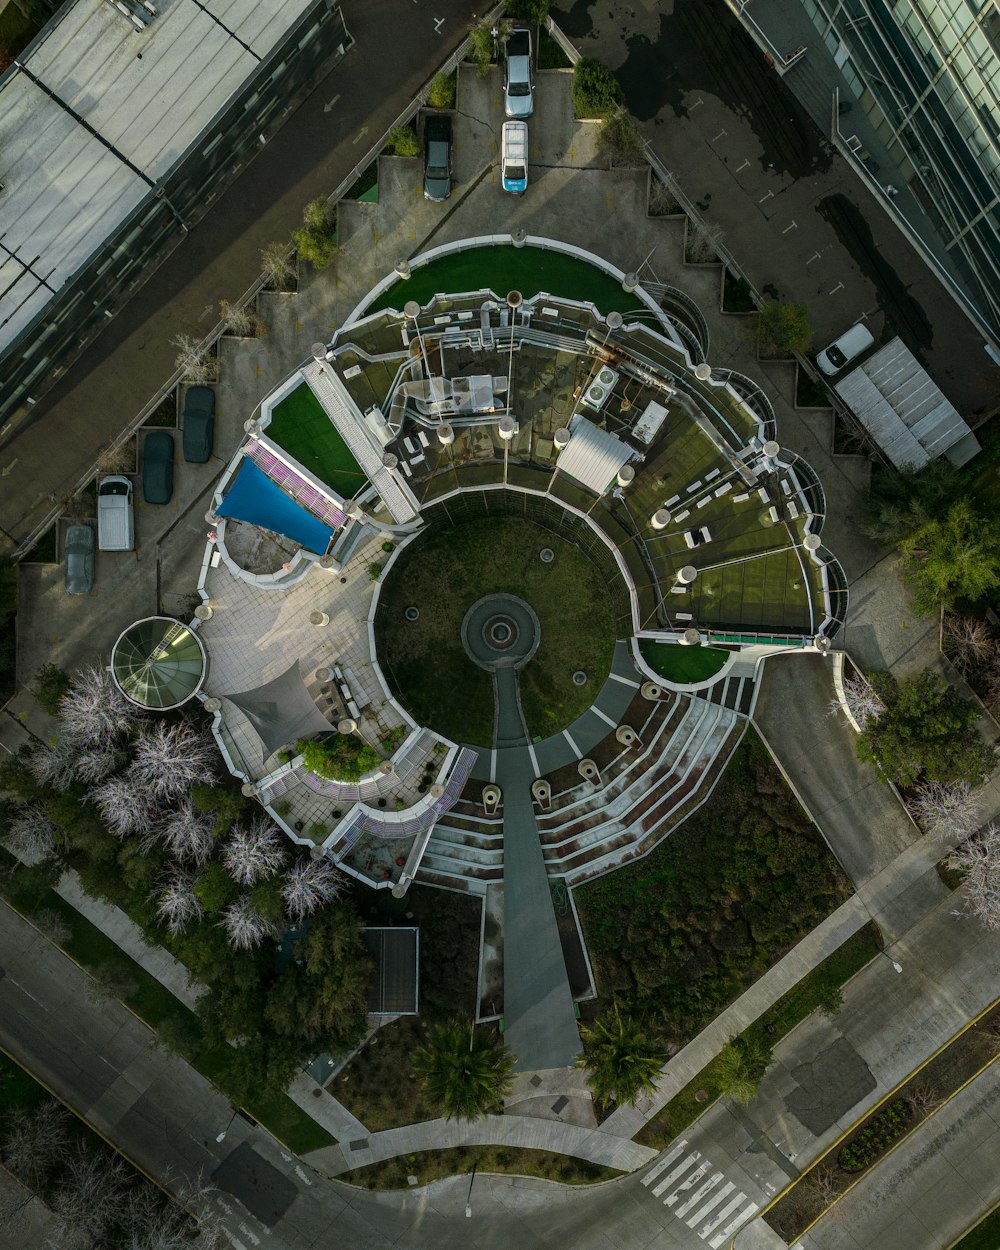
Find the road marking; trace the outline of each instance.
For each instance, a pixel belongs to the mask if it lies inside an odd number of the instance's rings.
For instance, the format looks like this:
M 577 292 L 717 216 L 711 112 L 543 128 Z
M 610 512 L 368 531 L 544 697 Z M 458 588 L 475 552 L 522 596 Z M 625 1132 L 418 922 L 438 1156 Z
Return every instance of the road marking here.
M 536 755 L 533 744 L 529 743 L 528 745 L 528 749 L 536 779 L 540 777 L 541 775 Z
M 335 106 L 341 97 L 340 93 L 338 93 L 326 104 L 325 104 L 323 109 L 324 113 L 329 113 Z
M 745 1193 L 739 1192 L 734 1198 L 727 1202 L 720 1212 L 716 1215 L 704 1226 L 699 1231 L 699 1236 L 703 1239 L 707 1239 L 746 1199 Z
M 356 137 L 352 142 L 352 145 L 355 145 L 363 139 L 368 132 L 369 127 L 364 126 Z
M 0 472 L 0 477 L 4 478 L 10 474 L 19 462 L 19 458 L 16 458 Z
M 312 1182 L 301 1166 L 296 1165 L 295 1170 L 294 1168 L 296 1174 L 302 1182 L 308 1186 L 312 1186 Z
M 707 1215 L 735 1189 L 734 1183 L 727 1181 L 705 1206 L 695 1212 L 687 1222 L 688 1227 L 694 1228 L 696 1224 L 705 1219 Z
M 714 1172 L 686 1202 L 679 1207 L 675 1213 L 678 1217 L 682 1218 L 698 1207 L 704 1197 L 723 1180 L 723 1172 Z M 706 1169 L 711 1165 L 706 1163 Z
M 655 1178 L 673 1161 L 682 1153 L 687 1144 L 686 1140 L 681 1140 L 679 1144 L 672 1150 L 663 1154 L 654 1164 L 647 1174 L 641 1180 L 642 1185 L 648 1187 Z
M 701 1158 L 701 1153 L 696 1151 L 686 1157 L 682 1163 L 651 1191 L 654 1197 L 659 1197 L 673 1183 Z
M 758 201 L 759 204 L 764 202 L 774 196 L 774 191 L 769 191 L 762 197 Z
M 711 1250 L 718 1250 L 723 1244 L 727 1244 L 742 1225 L 748 1221 L 758 1210 L 758 1204 L 751 1202 L 737 1217 L 709 1242 Z
M 563 730 L 563 736 L 569 744 L 575 755 L 578 760 L 582 759 L 582 753 L 573 739 L 568 732 L 569 731 Z
M 699 98 L 699 99 L 689 106 L 689 114 L 695 108 L 703 104 L 704 102 L 703 98 Z
M 794 220 L 789 226 L 782 230 L 783 234 L 789 233 L 793 229 L 797 228 L 797 224 Z
M 673 1207 L 680 1197 L 699 1183 L 712 1166 L 709 1161 L 705 1160 L 677 1187 L 674 1193 L 668 1196 L 664 1201 L 663 1206 Z M 674 1213 L 680 1215 L 680 1210 Z
M 727 130 L 723 129 L 711 140 L 712 144 L 716 142 L 723 137 L 727 136 Z
M 833 288 L 828 292 L 829 296 L 834 294 L 845 287 L 845 285 L 842 280 Z
M 435 29 L 435 33 L 439 35 L 441 34 L 441 26 L 444 24 L 445 18 L 433 18 Z
M 595 705 L 592 705 L 591 710 L 607 724 L 613 727 L 617 727 L 617 722 L 606 714 L 599 708 Z
M 635 688 L 639 688 L 640 682 L 634 680 L 613 672 L 609 674 L 609 678 L 618 682 Z
M 735 171 L 737 174 L 743 170 L 751 165 L 751 161 L 749 159 L 745 159 L 743 163 Z
M 8 972 L 6 979 L 23 993 L 27 997 L 47 1013 L 49 1009 L 44 1003 L 28 991 L 13 977 Z
M 250 1229 L 246 1225 L 246 1224 L 242 1222 L 238 1224 L 239 1231 L 243 1234 L 255 1245 L 261 1245 L 261 1239 Z
M 821 259 L 821 253 L 816 252 L 805 262 L 808 266 L 811 263 L 816 260 Z

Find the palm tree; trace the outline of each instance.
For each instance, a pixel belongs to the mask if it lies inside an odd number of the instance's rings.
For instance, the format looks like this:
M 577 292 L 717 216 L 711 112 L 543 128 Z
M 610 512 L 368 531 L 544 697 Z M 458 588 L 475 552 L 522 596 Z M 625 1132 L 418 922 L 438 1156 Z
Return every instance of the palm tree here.
M 760 1083 L 771 1061 L 771 1052 L 748 1035 L 738 1035 L 730 1040 L 719 1053 L 714 1062 L 714 1075 L 720 1094 L 743 1104 L 748 1104 L 753 1101 Z
M 515 1057 L 503 1044 L 475 1031 L 459 1017 L 434 1026 L 423 1044 L 415 1051 L 413 1065 L 415 1074 L 421 1078 L 428 1098 L 442 1107 L 446 1118 L 477 1118 L 499 1105 L 510 1090 Z
M 584 1043 L 584 1052 L 577 1058 L 577 1066 L 588 1069 L 587 1082 L 596 1101 L 603 1107 L 612 1102 L 633 1105 L 643 1093 L 654 1093 L 655 1078 L 667 1057 L 662 1045 L 646 1035 L 638 1023 L 628 1017 L 623 1017 L 617 1003 L 607 1015 L 597 1020 L 593 1027 L 581 1026 L 581 1033 Z

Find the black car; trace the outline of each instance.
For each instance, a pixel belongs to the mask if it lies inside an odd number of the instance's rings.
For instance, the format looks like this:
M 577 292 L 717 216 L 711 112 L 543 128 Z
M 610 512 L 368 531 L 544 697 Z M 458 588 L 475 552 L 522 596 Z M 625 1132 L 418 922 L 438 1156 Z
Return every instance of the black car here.
M 158 431 L 148 435 L 143 446 L 143 459 L 142 476 L 144 501 L 151 504 L 167 504 L 172 497 L 174 465 L 174 440 L 171 434 L 162 431 Z
M 206 386 L 190 386 L 186 393 L 182 418 L 182 438 L 184 459 L 190 463 L 206 463 L 212 454 L 214 441 L 215 407 L 215 398 L 213 390 Z
M 93 530 L 89 525 L 75 524 L 69 526 L 66 532 L 65 549 L 65 586 L 67 593 L 74 595 L 89 595 L 94 585 L 95 552 L 95 538 Z
M 449 115 L 433 115 L 426 119 L 424 131 L 424 195 L 428 200 L 439 202 L 446 200 L 451 194 L 452 145 L 452 123 Z

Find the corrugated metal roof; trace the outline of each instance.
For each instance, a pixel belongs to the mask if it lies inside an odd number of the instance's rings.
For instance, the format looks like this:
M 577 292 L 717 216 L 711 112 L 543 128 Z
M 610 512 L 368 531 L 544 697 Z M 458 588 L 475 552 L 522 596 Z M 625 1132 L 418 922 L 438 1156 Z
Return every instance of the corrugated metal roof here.
M 373 961 L 373 967 L 367 990 L 368 1010 L 370 1014 L 417 1014 L 419 1005 L 418 990 L 419 931 L 418 927 L 365 927 L 364 940 Z
M 557 469 L 599 495 L 603 495 L 612 485 L 620 468 L 634 456 L 635 452 L 612 434 L 597 427 L 581 414 L 577 414 L 570 426 L 571 437 L 569 443 L 560 454 L 557 461 Z
M 835 390 L 865 427 L 896 468 L 909 470 L 919 469 L 972 435 L 969 427 L 913 355 L 899 339 L 895 338 L 835 385 Z

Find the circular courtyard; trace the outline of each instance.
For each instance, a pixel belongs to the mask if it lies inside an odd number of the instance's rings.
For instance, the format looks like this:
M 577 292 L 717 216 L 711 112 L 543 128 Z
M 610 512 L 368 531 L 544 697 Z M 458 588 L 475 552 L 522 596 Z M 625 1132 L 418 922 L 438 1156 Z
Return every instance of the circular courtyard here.
M 567 727 L 590 706 L 610 671 L 617 632 L 606 575 L 579 546 L 535 521 L 513 516 L 485 516 L 452 522 L 442 508 L 432 510 L 430 524 L 399 553 L 381 588 L 375 627 L 379 663 L 394 696 L 415 720 L 454 740 L 480 746 L 492 746 L 494 718 L 492 669 L 517 667 L 522 710 L 529 738 L 544 738 Z M 406 614 L 410 607 L 418 608 L 416 620 Z M 573 675 L 586 673 L 583 683 Z

